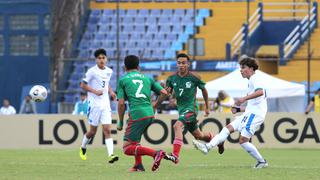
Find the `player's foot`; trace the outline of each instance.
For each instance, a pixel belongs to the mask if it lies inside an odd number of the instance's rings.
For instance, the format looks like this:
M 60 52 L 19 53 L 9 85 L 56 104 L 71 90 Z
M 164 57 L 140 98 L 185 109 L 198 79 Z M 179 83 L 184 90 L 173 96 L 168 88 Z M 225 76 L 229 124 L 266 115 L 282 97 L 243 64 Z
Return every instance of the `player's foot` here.
M 144 172 L 145 170 L 142 164 L 137 164 L 139 165 L 136 165 L 128 170 L 130 171 L 128 172 Z
M 110 163 L 114 163 L 114 162 L 119 160 L 119 157 L 117 155 L 111 154 L 113 155 L 109 156 L 108 161 Z
M 257 162 L 257 163 L 254 167 L 255 169 L 259 169 L 268 167 L 268 164 L 266 160 L 263 161 L 265 162 Z
M 175 155 L 171 153 L 170 154 L 166 154 L 164 157 L 165 160 L 169 160 L 176 164 L 180 163 L 179 162 L 179 158 Z
M 224 152 L 224 142 L 220 143 L 218 146 L 217 144 L 218 148 L 218 152 L 219 154 L 223 154 Z
M 152 171 L 156 171 L 160 166 L 161 161 L 164 156 L 165 156 L 165 152 L 162 150 L 161 150 L 157 152 L 154 158 L 154 162 L 152 167 Z
M 204 154 L 206 155 L 209 151 L 209 150 L 206 145 L 199 142 L 195 140 L 192 141 L 195 148 L 200 151 Z
M 80 147 L 80 149 L 79 153 L 80 157 L 82 160 L 86 160 L 87 158 L 86 148 L 84 148 Z

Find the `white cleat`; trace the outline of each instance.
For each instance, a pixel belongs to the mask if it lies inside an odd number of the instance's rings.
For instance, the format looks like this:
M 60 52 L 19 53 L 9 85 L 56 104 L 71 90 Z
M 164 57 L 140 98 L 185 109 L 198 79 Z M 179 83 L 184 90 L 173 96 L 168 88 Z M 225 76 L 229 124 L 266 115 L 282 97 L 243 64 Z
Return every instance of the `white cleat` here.
M 254 167 L 255 169 L 259 169 L 268 167 L 268 164 L 266 160 L 263 162 L 257 162 L 257 163 Z
M 204 155 L 208 154 L 209 150 L 206 145 L 199 142 L 195 140 L 192 141 L 195 148 L 200 151 L 204 154 L 206 154 Z

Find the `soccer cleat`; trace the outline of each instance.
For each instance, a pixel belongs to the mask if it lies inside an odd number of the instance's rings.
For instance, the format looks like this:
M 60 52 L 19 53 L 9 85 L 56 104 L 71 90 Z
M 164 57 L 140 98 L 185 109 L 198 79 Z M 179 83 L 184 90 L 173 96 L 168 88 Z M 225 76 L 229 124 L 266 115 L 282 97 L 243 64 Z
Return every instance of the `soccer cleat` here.
M 114 164 L 114 162 L 119 160 L 119 157 L 116 155 L 112 154 L 110 157 L 109 155 L 108 162 L 112 164 L 113 162 Z
M 254 167 L 255 169 L 259 169 L 268 167 L 268 164 L 266 160 L 263 161 L 265 162 L 257 162 L 257 163 Z
M 79 153 L 80 157 L 82 160 L 86 160 L 87 159 L 87 155 L 86 150 L 85 148 L 80 147 L 80 149 Z
M 218 148 L 218 152 L 219 154 L 223 154 L 224 152 L 224 142 L 220 143 L 218 146 L 217 144 Z
M 157 152 L 154 158 L 153 166 L 152 167 L 152 171 L 156 171 L 160 166 L 161 161 L 164 156 L 165 156 L 165 152 L 162 150 L 161 150 Z
M 164 158 L 165 160 L 169 160 L 176 164 L 180 163 L 179 162 L 179 158 L 175 155 L 171 153 L 169 154 L 165 154 Z
M 145 170 L 142 164 L 137 164 L 139 165 L 136 165 L 128 170 L 130 171 L 128 172 L 144 172 Z
M 209 150 L 206 145 L 199 142 L 195 140 L 192 141 L 195 148 L 200 151 L 204 154 L 206 155 L 209 151 Z

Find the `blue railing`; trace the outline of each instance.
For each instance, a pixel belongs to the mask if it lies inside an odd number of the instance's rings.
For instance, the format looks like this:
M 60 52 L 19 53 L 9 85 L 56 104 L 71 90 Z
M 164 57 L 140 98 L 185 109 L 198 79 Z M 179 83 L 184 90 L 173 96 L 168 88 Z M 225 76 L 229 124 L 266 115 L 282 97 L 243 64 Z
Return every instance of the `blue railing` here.
M 303 44 L 303 43 L 313 30 L 317 27 L 318 23 L 317 17 L 318 15 L 317 6 L 317 2 L 314 2 L 312 8 L 310 12 L 310 19 L 307 14 L 287 37 L 284 41 L 280 46 L 279 50 L 280 58 L 280 64 L 282 65 L 286 64 L 286 61 L 290 59 L 299 47 L 299 46 Z M 309 31 L 310 28 L 310 33 Z

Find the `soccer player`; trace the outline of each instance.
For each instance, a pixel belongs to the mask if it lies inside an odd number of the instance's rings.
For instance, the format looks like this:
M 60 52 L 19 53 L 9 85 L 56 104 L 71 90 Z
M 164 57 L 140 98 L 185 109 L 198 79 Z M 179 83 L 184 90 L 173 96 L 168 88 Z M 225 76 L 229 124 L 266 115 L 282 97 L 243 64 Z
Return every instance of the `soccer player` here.
M 135 157 L 135 162 L 134 166 L 130 170 L 131 172 L 140 171 L 145 171 L 142 162 L 142 156 L 146 155 L 154 158 L 152 169 L 153 172 L 158 169 L 160 165 L 162 158 L 166 155 L 164 151 L 161 150 L 159 151 L 140 145 L 141 136 L 147 128 L 152 122 L 154 118 L 154 110 L 151 104 L 151 90 L 159 94 L 167 94 L 167 91 L 161 87 L 161 85 L 155 82 L 151 79 L 139 72 L 139 57 L 132 55 L 128 55 L 130 56 L 125 57 L 124 63 L 127 74 L 125 75 L 119 80 L 117 88 L 118 108 L 118 112 L 119 118 L 117 130 L 121 131 L 123 127 L 123 122 L 125 111 L 125 100 L 128 100 L 130 110 L 128 123 L 125 132 L 124 139 L 123 150 L 126 155 Z
M 107 148 L 108 156 L 108 162 L 113 163 L 119 159 L 118 155 L 113 154 L 113 140 L 111 137 L 111 124 L 112 122 L 109 95 L 115 100 L 116 99 L 116 95 L 109 84 L 110 79 L 113 72 L 111 69 L 106 66 L 107 60 L 106 51 L 103 49 L 97 49 L 94 53 L 96 60 L 96 66 L 92 67 L 86 72 L 85 77 L 81 83 L 80 87 L 88 92 L 88 121 L 90 128 L 88 132 L 84 135 L 81 147 L 80 148 L 80 156 L 82 160 L 87 160 L 87 150 L 86 146 L 94 136 L 96 133 L 98 125 L 101 123 L 103 128 L 103 132 L 105 137 L 105 143 Z
M 266 91 L 263 84 L 264 80 L 257 74 L 254 72 L 259 68 L 257 61 L 254 59 L 246 56 L 241 58 L 239 63 L 241 69 L 240 71 L 243 78 L 247 78 L 249 80 L 248 89 L 248 95 L 239 99 L 235 103 L 236 107 L 232 107 L 232 113 L 234 114 L 238 112 L 244 112 L 241 116 L 237 116 L 235 120 L 222 129 L 220 133 L 213 138 L 209 143 L 203 144 L 195 140 L 193 142 L 196 148 L 205 154 L 206 154 L 213 148 L 220 143 L 225 141 L 229 135 L 235 131 L 239 131 L 240 135 L 239 142 L 242 148 L 246 150 L 251 156 L 257 160 L 257 164 L 253 168 L 263 168 L 268 166 L 267 162 L 262 156 L 254 145 L 251 143 L 249 141 L 256 131 L 264 121 L 267 110 L 267 96 Z M 247 106 L 245 108 L 239 106 L 244 103 L 247 102 Z
M 181 147 L 183 143 L 183 129 L 186 128 L 194 137 L 194 138 L 208 142 L 213 138 L 213 134 L 209 133 L 205 133 L 200 130 L 197 123 L 198 105 L 196 98 L 197 87 L 201 89 L 202 93 L 205 103 L 205 116 L 206 118 L 209 114 L 208 93 L 205 87 L 205 84 L 198 75 L 194 73 L 189 71 L 190 59 L 188 55 L 182 53 L 177 55 L 177 65 L 178 71 L 174 74 L 168 77 L 166 83 L 166 87 L 169 93 L 173 93 L 177 101 L 179 116 L 178 120 L 174 125 L 174 132 L 175 136 L 173 144 L 173 152 L 164 157 L 165 159 L 170 160 L 176 164 L 178 164 L 179 160 L 179 156 Z M 223 143 L 219 146 L 219 153 L 222 154 L 224 150 Z M 163 99 L 159 99 L 154 106 L 156 107 L 160 105 Z

